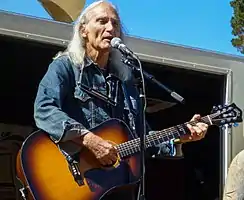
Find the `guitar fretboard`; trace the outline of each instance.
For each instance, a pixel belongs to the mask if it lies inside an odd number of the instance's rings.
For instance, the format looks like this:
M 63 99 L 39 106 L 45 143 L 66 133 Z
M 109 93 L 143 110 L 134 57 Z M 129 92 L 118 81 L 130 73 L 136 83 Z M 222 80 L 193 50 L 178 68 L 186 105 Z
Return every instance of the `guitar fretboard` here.
M 194 125 L 198 122 L 194 121 L 192 121 L 186 123 L 175 126 L 159 131 L 155 131 L 151 134 L 146 135 L 145 138 L 145 144 L 146 148 L 150 147 L 155 146 L 164 142 L 170 141 L 171 139 L 175 139 L 180 137 L 180 136 L 188 134 L 186 126 L 188 124 Z M 134 139 L 118 145 L 115 147 L 117 148 L 121 158 L 130 156 L 136 153 L 140 152 L 140 138 L 135 138 L 137 139 Z M 215 113 L 201 118 L 201 121 L 208 124 L 208 125 L 212 125 L 213 124 L 212 119 L 219 115 L 219 113 Z

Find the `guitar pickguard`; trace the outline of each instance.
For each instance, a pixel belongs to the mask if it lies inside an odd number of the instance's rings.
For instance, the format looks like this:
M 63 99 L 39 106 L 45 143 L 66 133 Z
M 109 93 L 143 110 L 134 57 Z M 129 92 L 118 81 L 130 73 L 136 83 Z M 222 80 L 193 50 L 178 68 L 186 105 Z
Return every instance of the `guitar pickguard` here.
M 84 176 L 86 180 L 87 184 L 92 192 L 96 192 L 102 189 L 105 190 L 106 190 L 115 186 L 124 184 L 128 183 L 131 177 L 130 177 L 131 172 L 129 173 L 127 172 L 131 170 L 130 169 L 127 163 L 123 161 L 115 168 L 113 166 L 112 168 L 104 169 L 103 168 L 97 169 L 93 169 L 89 170 L 84 173 Z

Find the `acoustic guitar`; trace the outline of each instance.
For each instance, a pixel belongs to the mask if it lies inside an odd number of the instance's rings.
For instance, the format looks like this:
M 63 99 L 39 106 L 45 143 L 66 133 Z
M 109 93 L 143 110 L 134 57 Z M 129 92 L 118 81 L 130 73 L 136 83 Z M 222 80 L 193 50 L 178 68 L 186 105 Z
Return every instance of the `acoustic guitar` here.
M 130 184 L 134 186 L 134 180 L 125 185 L 124 182 L 129 180 L 128 173 L 123 173 L 128 169 L 134 177 L 138 177 L 139 170 L 138 166 L 137 157 L 140 151 L 140 138 L 129 140 L 130 131 L 126 124 L 122 121 L 117 119 L 111 119 L 99 125 L 93 129 L 91 131 L 104 139 L 112 142 L 118 150 L 118 157 L 117 162 L 110 166 L 102 166 L 95 157 L 88 149 L 84 148 L 77 154 L 73 156 L 64 151 L 56 144 L 51 140 L 48 134 L 42 131 L 38 131 L 31 134 L 24 142 L 18 154 L 16 167 L 17 171 L 17 176 L 24 186 L 25 190 L 25 195 L 27 199 L 45 200 L 95 200 L 101 199 L 109 193 L 120 188 L 126 189 L 130 189 Z M 233 103 L 227 106 L 219 106 L 214 108 L 211 114 L 201 118 L 202 121 L 210 125 L 225 126 L 231 126 L 236 123 L 242 122 L 242 111 Z M 194 124 L 197 122 L 189 122 L 175 126 L 147 135 L 145 141 L 148 148 L 189 133 L 185 127 L 187 123 Z

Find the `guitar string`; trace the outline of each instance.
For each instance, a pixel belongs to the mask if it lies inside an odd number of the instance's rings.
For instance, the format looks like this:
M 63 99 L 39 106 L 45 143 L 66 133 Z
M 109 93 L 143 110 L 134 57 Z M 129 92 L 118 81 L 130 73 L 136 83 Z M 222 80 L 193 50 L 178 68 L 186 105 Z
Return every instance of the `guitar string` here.
M 168 132 L 172 132 L 174 130 L 175 132 L 175 127 L 171 127 L 167 129 L 166 130 L 158 131 L 156 133 L 149 135 L 147 135 L 147 138 L 150 137 L 158 138 L 158 136 L 163 136 L 165 135 L 161 135 L 161 133 L 166 133 L 165 136 L 169 136 L 168 135 Z M 125 146 L 130 147 L 130 145 L 136 143 L 133 141 L 135 141 L 140 138 L 136 138 L 138 139 L 128 141 L 124 143 L 120 144 L 121 145 Z M 192 121 L 191 123 L 193 124 Z
M 152 143 L 156 144 L 157 141 L 159 145 L 162 142 L 164 142 L 173 138 L 176 138 L 178 136 L 180 136 L 179 131 L 174 127 L 168 129 L 161 131 L 160 131 L 156 133 L 151 135 L 147 135 L 146 145 L 150 146 L 154 146 L 153 145 Z M 135 140 L 126 144 L 122 151 L 123 151 L 122 154 L 129 155 L 130 153 L 134 153 L 140 151 L 139 147 L 138 145 L 140 144 L 140 140 Z M 205 116 L 207 117 L 209 122 L 208 123 L 212 126 L 211 121 L 209 121 L 209 116 Z M 197 123 L 195 122 L 191 122 L 191 124 Z M 218 113 L 216 113 L 216 116 L 220 114 Z M 203 117 L 202 119 L 204 120 L 205 118 Z M 185 131 L 183 129 L 184 133 L 185 135 Z M 212 116 L 214 116 L 213 113 Z M 171 130 L 174 129 L 173 131 Z M 174 137 L 172 137 L 173 135 Z M 172 138 L 170 138 L 171 136 Z
M 154 142 L 155 145 L 155 139 L 158 143 L 159 144 L 168 140 L 170 140 L 170 137 L 168 136 L 175 136 L 172 138 L 179 136 L 180 136 L 179 131 L 174 127 L 172 127 L 165 130 L 159 131 L 156 133 L 149 135 L 147 135 L 146 140 L 146 144 L 150 146 L 152 146 L 152 142 Z M 120 149 L 122 156 L 125 155 L 125 156 L 130 154 L 131 153 L 135 153 L 139 151 L 140 151 L 140 149 L 138 145 L 140 144 L 140 141 L 138 137 L 137 139 L 129 141 L 125 143 L 121 144 Z M 216 113 L 203 117 L 202 118 L 203 122 L 207 118 L 208 124 L 209 122 L 211 126 L 211 121 L 209 121 L 210 117 L 214 118 L 215 117 L 221 114 L 222 113 Z M 187 122 L 189 123 L 193 125 L 194 124 L 198 122 Z M 185 125 L 188 123 L 184 123 Z M 174 131 L 171 130 L 174 129 Z
M 146 136 L 146 141 L 145 139 L 146 145 L 152 146 L 152 142 L 154 142 L 156 140 L 158 143 L 159 144 L 168 140 L 170 140 L 170 136 L 175 136 L 171 139 L 178 137 L 176 136 L 180 136 L 179 131 L 175 128 L 177 127 L 170 127 L 170 128 L 160 131 L 157 132 L 153 134 L 149 135 Z M 140 151 L 139 145 L 140 143 L 140 138 L 136 138 L 138 139 L 131 140 L 121 144 L 117 145 L 117 147 L 119 151 L 122 156 L 126 156 L 132 153 L 136 153 L 136 152 Z M 207 120 L 211 125 L 211 122 L 209 122 L 209 117 L 212 118 L 216 117 L 217 116 L 221 114 L 219 113 L 215 113 L 201 118 L 201 120 L 206 122 Z M 186 125 L 188 123 L 192 125 L 196 124 L 198 122 L 196 121 L 192 121 L 179 125 L 178 126 Z M 184 134 L 186 134 L 185 132 L 184 130 Z
M 179 133 L 179 131 L 174 127 L 172 127 L 165 130 L 159 131 L 156 133 L 149 135 L 147 135 L 146 139 L 146 143 L 148 146 L 152 146 L 153 145 L 152 143 L 156 144 L 157 141 L 159 144 L 166 141 L 181 135 Z M 125 151 L 121 153 L 124 154 L 128 154 L 140 151 L 138 144 L 139 146 L 140 142 L 140 141 L 137 137 L 137 140 L 133 140 L 128 142 L 127 143 L 122 150 L 123 151 Z M 192 124 L 197 123 L 195 122 L 189 122 Z M 203 117 L 202 120 L 203 120 L 207 117 Z M 185 135 L 185 131 L 183 129 L 184 133 Z M 169 137 L 171 136 L 172 138 Z M 172 137 L 173 136 L 175 137 Z
M 148 135 L 146 137 L 146 141 L 145 139 L 146 145 L 152 146 L 152 143 L 150 142 L 157 140 L 158 143 L 166 141 L 167 139 L 170 140 L 169 136 L 174 134 L 177 133 L 177 136 L 175 136 L 176 138 L 179 134 L 175 129 L 174 127 L 170 127 L 172 128 L 168 128 L 168 129 L 156 132 L 154 134 Z M 119 145 L 118 146 L 120 151 L 122 155 L 126 155 L 131 153 L 135 153 L 139 151 L 140 151 L 139 145 L 140 143 L 140 138 L 135 139 L 130 141 L 128 141 Z M 174 130 L 174 131 L 172 130 L 173 128 Z

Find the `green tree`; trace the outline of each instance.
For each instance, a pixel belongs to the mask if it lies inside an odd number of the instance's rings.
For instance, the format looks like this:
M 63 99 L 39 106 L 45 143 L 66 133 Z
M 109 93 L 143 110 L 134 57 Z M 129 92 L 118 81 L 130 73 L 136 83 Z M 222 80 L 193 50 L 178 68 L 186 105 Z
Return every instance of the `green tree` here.
M 231 19 L 232 33 L 235 37 L 231 40 L 233 46 L 237 48 L 243 55 L 244 53 L 244 0 L 232 0 L 230 3 L 230 4 L 233 9 L 233 15 Z

